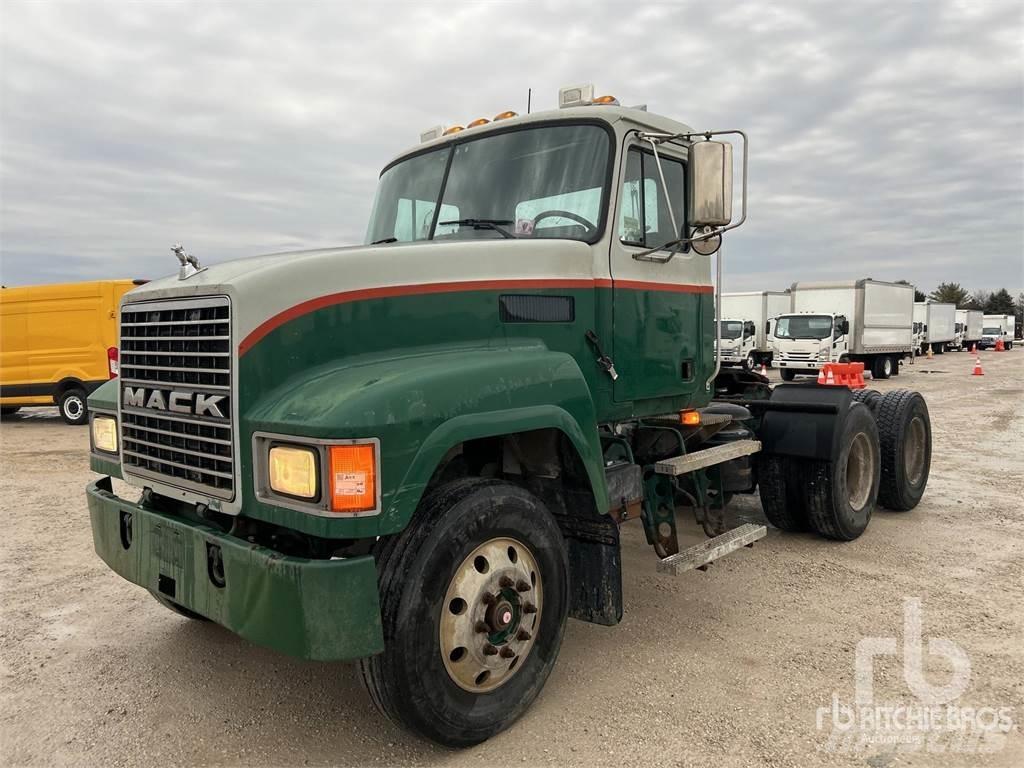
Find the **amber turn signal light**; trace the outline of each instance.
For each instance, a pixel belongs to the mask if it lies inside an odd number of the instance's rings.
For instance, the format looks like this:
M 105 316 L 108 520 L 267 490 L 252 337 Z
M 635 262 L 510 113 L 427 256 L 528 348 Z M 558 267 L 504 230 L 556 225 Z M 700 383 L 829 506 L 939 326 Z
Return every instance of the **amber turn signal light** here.
M 377 497 L 377 475 L 375 446 L 371 443 L 330 446 L 331 498 L 331 510 L 340 513 L 355 513 L 375 510 Z
M 701 416 L 699 411 L 693 410 L 685 410 L 680 413 L 681 423 L 686 426 L 699 426 L 701 423 Z

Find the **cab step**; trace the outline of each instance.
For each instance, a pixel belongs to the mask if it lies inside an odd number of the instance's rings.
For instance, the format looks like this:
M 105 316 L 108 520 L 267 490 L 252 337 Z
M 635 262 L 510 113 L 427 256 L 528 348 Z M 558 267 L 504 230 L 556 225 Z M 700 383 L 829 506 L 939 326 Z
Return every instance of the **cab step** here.
M 656 462 L 654 468 L 656 473 L 665 475 L 678 476 L 700 469 L 719 464 L 738 458 L 756 453 L 761 450 L 761 441 L 745 439 L 703 449 L 687 454 Z
M 677 575 L 688 570 L 702 568 L 728 554 L 767 536 L 767 526 L 750 523 L 746 523 L 661 560 L 657 564 L 657 572 Z

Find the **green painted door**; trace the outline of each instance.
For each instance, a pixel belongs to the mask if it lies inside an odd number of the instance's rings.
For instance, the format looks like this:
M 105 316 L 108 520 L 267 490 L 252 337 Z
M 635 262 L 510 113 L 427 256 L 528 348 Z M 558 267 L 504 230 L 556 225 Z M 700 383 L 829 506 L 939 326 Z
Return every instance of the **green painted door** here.
M 620 180 L 616 236 L 610 250 L 610 270 L 613 281 L 613 334 L 612 355 L 620 377 L 614 382 L 614 397 L 617 402 L 650 400 L 689 395 L 701 384 L 707 353 L 701 350 L 703 326 L 712 294 L 709 258 L 690 253 L 675 255 L 667 264 L 638 260 L 633 255 L 676 239 L 685 224 L 685 167 L 682 156 L 659 149 L 661 174 L 653 153 L 639 145 L 629 148 Z M 668 193 L 667 198 L 660 178 L 663 172 Z

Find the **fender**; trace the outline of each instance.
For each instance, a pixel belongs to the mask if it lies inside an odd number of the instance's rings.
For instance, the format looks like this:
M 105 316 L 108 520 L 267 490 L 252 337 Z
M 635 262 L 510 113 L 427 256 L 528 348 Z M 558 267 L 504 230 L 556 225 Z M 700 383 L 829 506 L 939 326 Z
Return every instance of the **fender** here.
M 407 525 L 437 465 L 452 446 L 467 440 L 544 428 L 559 428 L 571 442 L 584 462 L 598 511 L 608 509 L 594 403 L 580 367 L 570 354 L 552 351 L 536 341 L 516 346 L 437 349 L 420 354 L 356 359 L 350 358 L 303 372 L 261 398 L 242 417 L 241 431 L 242 477 L 252 476 L 251 435 L 255 430 L 320 438 L 379 438 L 381 445 L 382 512 L 379 516 L 345 519 L 314 516 L 257 501 L 251 481 L 245 489 L 244 514 L 317 535 L 363 537 L 397 532 Z

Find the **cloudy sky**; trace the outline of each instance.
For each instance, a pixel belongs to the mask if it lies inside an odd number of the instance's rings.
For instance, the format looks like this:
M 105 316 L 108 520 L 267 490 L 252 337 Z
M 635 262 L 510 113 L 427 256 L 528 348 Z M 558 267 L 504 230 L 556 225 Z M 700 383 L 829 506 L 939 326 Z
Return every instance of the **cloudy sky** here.
M 727 289 L 780 289 L 794 280 L 865 276 L 911 280 L 927 291 L 944 279 L 969 287 L 1024 289 L 1024 15 L 1021 3 L 988 0 L 826 3 L 506 3 L 176 2 L 0 2 L 2 37 L 0 124 L 0 277 L 8 285 L 108 277 L 154 277 L 174 271 L 170 244 L 180 240 L 207 264 L 262 252 L 362 242 L 378 169 L 431 125 L 466 121 L 508 109 L 525 111 L 527 88 L 534 88 L 534 110 L 553 108 L 560 85 L 592 81 L 599 89 L 701 128 L 744 128 L 752 136 L 750 219 L 726 241 Z

